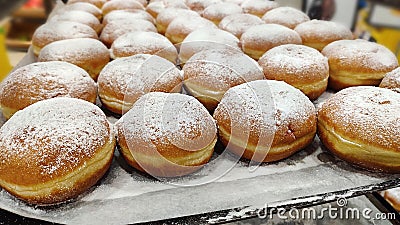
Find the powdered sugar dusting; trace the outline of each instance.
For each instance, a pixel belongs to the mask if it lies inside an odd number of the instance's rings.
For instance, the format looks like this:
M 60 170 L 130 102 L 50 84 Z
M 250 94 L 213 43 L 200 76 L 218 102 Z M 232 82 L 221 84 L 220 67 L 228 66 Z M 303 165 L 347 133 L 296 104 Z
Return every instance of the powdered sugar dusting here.
M 135 10 L 127 11 L 119 10 L 115 10 L 105 15 L 102 22 L 104 26 L 105 25 L 106 25 L 112 21 L 122 21 L 126 19 L 131 20 L 139 19 L 148 21 L 154 23 L 154 18 L 149 14 L 145 11 L 141 10 Z
M 321 41 L 331 41 L 345 39 L 353 39 L 353 35 L 349 29 L 343 25 L 335 22 L 330 21 L 318 20 L 312 20 L 300 24 L 296 26 L 295 31 L 299 33 L 303 40 L 304 41 L 313 40 L 315 39 Z
M 180 17 L 197 17 L 201 16 L 197 13 L 193 11 L 185 9 L 175 8 L 166 8 L 164 11 L 160 12 L 156 19 L 156 21 L 158 24 L 162 24 L 166 26 L 168 26 L 175 18 Z
M 214 22 L 217 21 L 218 23 L 225 17 L 232 14 L 242 13 L 242 8 L 238 5 L 233 3 L 223 2 L 224 3 L 220 3 L 211 5 L 204 9 L 202 16 L 207 19 L 214 21 Z
M 23 168 L 26 173 L 20 173 L 21 176 L 28 180 L 32 180 L 31 176 L 37 179 L 35 182 L 43 182 L 50 178 L 54 175 L 59 176 L 72 171 L 78 166 L 83 164 L 95 154 L 97 150 L 101 147 L 109 140 L 111 131 L 105 115 L 97 106 L 82 100 L 70 98 L 55 98 L 36 103 L 17 113 L 0 128 L 0 135 L 1 167 L 6 168 L 16 163 L 16 170 Z
M 270 10 L 271 10 L 278 7 L 279 6 L 278 3 L 274 2 L 275 1 L 256 0 L 245 0 L 241 5 L 242 8 L 245 13 L 249 13 L 262 16 L 263 15 Z
M 193 31 L 204 27 L 212 28 L 216 28 L 215 24 L 208 20 L 201 17 L 176 17 L 168 26 L 166 32 L 166 36 L 169 35 L 173 36 L 173 35 L 177 33 L 183 34 L 186 36 L 185 37 Z
M 382 81 L 380 85 L 380 87 L 387 88 L 397 92 L 400 93 L 400 68 L 398 68 L 386 74 Z
M 374 87 L 359 87 L 353 87 L 345 89 L 337 93 L 326 101 L 319 110 L 319 115 L 329 118 L 329 125 L 334 127 L 334 129 L 343 132 L 343 136 L 354 138 L 369 144 L 381 146 L 393 149 L 397 151 L 400 149 L 400 116 L 399 112 L 400 106 L 400 94 L 386 89 Z
M 291 7 L 279 7 L 266 12 L 262 18 L 263 21 L 267 23 L 273 23 L 283 25 L 288 27 L 292 29 L 294 28 L 301 23 L 309 21 L 310 19 L 305 13 L 301 11 Z
M 237 37 L 240 38 L 241 35 L 250 27 L 256 25 L 262 24 L 264 23 L 259 17 L 249 14 L 233 14 L 227 16 L 223 19 L 221 21 L 219 24 L 219 28 L 220 28 L 229 32 L 233 34 Z
M 101 31 L 102 27 L 99 20 L 93 15 L 89 13 L 84 11 L 75 10 L 71 10 L 69 11 L 65 11 L 55 15 L 53 17 L 49 18 L 49 21 L 53 22 L 64 21 L 72 21 L 84 24 L 89 26 L 99 33 Z

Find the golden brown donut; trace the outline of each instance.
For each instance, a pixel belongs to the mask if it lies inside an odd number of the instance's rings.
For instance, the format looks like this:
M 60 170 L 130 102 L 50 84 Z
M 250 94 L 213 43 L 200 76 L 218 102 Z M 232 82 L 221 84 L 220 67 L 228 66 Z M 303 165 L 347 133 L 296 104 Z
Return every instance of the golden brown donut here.
M 189 9 L 189 7 L 185 4 L 184 0 L 162 0 L 158 1 L 150 2 L 147 6 L 145 10 L 155 18 L 157 18 L 158 14 L 160 13 L 167 8 L 176 8 Z
M 400 93 L 400 67 L 386 74 L 379 86 L 379 87 L 384 88 L 386 88 L 396 92 Z
M 382 88 L 367 86 L 361 86 L 357 87 L 351 87 L 340 91 L 323 103 L 318 111 L 318 135 L 323 144 L 331 151 L 339 157 L 349 162 L 365 168 L 377 171 L 393 172 L 397 173 L 400 172 L 400 116 L 399 112 L 400 104 L 400 96 L 398 93 Z
M 128 33 L 120 37 L 114 41 L 110 50 L 111 52 L 111 56 L 113 59 L 130 56 L 138 54 L 147 54 L 156 55 L 166 59 L 170 61 L 175 64 L 178 57 L 178 53 L 175 47 L 167 38 L 160 34 L 153 32 L 143 32 L 140 31 Z
M 175 18 L 180 17 L 197 17 L 201 16 L 197 13 L 193 11 L 185 9 L 173 8 L 166 8 L 166 9 L 159 13 L 156 19 L 156 23 L 157 29 L 160 34 L 165 34 L 165 32 L 168 26 Z
M 256 60 L 257 60 L 266 52 L 272 48 L 280 45 L 287 44 L 302 44 L 302 40 L 298 33 L 284 26 L 276 24 L 263 24 L 250 27 L 247 31 L 242 34 L 240 40 L 241 46 L 244 52 L 251 57 Z
M 93 80 L 86 71 L 70 63 L 54 61 L 52 62 L 40 62 L 31 64 L 21 67 L 9 74 L 1 84 L 0 87 L 0 103 L 3 115 L 8 119 L 16 112 L 36 102 L 47 99 L 57 97 L 64 97 L 79 98 L 90 102 L 95 103 L 97 95 L 97 86 Z
M 154 24 L 155 22 L 154 18 L 148 13 L 145 11 L 141 10 L 137 10 L 133 9 L 134 10 L 125 11 L 127 10 L 116 10 L 112 11 L 105 16 L 102 22 L 103 26 L 105 26 L 109 23 L 113 21 L 136 20 L 134 19 L 146 20 Z
M 111 47 L 112 43 L 119 37 L 127 33 L 138 31 L 142 31 L 157 32 L 157 30 L 154 25 L 154 24 L 146 20 L 141 19 L 127 18 L 123 20 L 116 20 L 108 22 L 106 26 L 104 27 L 100 36 L 100 40 L 108 47 Z
M 17 113 L 0 128 L 0 136 L 0 186 L 13 195 L 20 199 L 32 204 L 44 205 L 62 203 L 83 193 L 100 180 L 111 165 L 115 146 L 115 135 L 104 113 L 95 105 L 79 99 L 59 97 L 38 102 Z
M 231 33 L 237 37 L 240 38 L 243 33 L 249 28 L 252 26 L 262 24 L 264 23 L 260 18 L 254 15 L 248 14 L 232 14 L 225 17 L 221 20 L 219 24 L 219 28 L 227 31 Z
M 202 14 L 203 10 L 209 6 L 215 4 L 221 3 L 223 1 L 219 0 L 186 0 L 186 5 L 192 10 L 200 14 Z
M 183 41 L 180 46 L 179 57 L 181 65 L 182 64 L 186 63 L 187 60 L 195 54 L 203 50 L 221 48 L 231 48 L 235 49 L 240 50 L 239 43 L 239 39 L 232 34 L 226 31 L 220 29 L 200 28 L 190 33 Z
M 60 13 L 64 11 L 75 11 L 75 10 L 88 12 L 89 13 L 93 15 L 99 20 L 101 20 L 103 17 L 102 12 L 99 8 L 92 4 L 85 2 L 75 2 L 77 3 L 69 4 L 68 4 L 58 9 L 56 7 L 55 11 L 57 9 L 56 13 Z
M 269 162 L 281 160 L 291 155 L 309 145 L 314 139 L 316 132 L 316 111 L 312 102 L 302 93 L 297 89 L 281 81 L 265 80 L 259 80 L 239 85 L 228 90 L 213 114 L 217 122 L 220 141 L 230 150 L 239 156 L 248 159 L 259 162 Z
M 247 13 L 255 15 L 259 17 L 261 17 L 267 12 L 278 7 L 279 6 L 276 2 L 267 0 L 246 0 L 241 4 L 242 10 L 243 8 L 244 13 Z
M 78 38 L 76 39 L 70 39 L 58 41 L 53 42 L 43 48 L 38 57 L 38 62 L 57 61 L 64 61 L 78 66 L 85 70 L 96 81 L 99 74 L 102 69 L 110 60 L 110 52 L 104 44 L 97 40 L 89 38 Z
M 101 32 L 102 26 L 99 20 L 93 15 L 87 12 L 83 11 L 73 10 L 69 10 L 71 11 L 65 11 L 57 14 L 49 18 L 48 22 L 53 22 L 57 23 L 59 21 L 69 21 L 76 22 L 87 25 L 88 26 L 95 30 L 98 35 Z
M 217 138 L 216 132 L 217 132 L 215 121 L 203 106 L 193 97 L 181 94 L 173 94 L 157 92 L 151 92 L 140 98 L 134 105 L 132 109 L 128 112 L 118 121 L 116 125 L 118 133 L 118 142 L 121 154 L 131 166 L 141 171 L 146 172 L 152 176 L 167 177 L 182 176 L 193 172 L 199 169 L 208 162 L 212 155 Z
M 66 39 L 81 38 L 91 38 L 98 39 L 98 35 L 92 28 L 86 25 L 80 23 L 68 21 L 61 21 L 59 22 L 54 22 L 46 23 L 37 28 L 34 33 L 32 39 L 32 47 L 33 53 L 37 56 L 40 52 L 43 47 L 52 42 Z
M 391 71 L 399 66 L 396 56 L 388 49 L 382 45 L 359 39 L 357 40 L 342 40 L 334 42 L 328 45 L 323 49 L 322 53 L 328 58 L 329 62 L 330 71 L 329 86 L 335 90 L 340 90 L 347 87 L 365 85 L 379 85 L 386 73 Z
M 175 44 L 180 43 L 192 32 L 195 30 L 202 28 L 217 28 L 215 24 L 208 20 L 201 17 L 182 16 L 178 16 L 180 17 L 175 18 L 168 26 L 166 30 L 165 35 L 171 42 Z
M 225 92 L 230 88 L 250 81 L 262 79 L 264 78 L 263 73 L 257 62 L 252 59 L 239 50 L 224 48 L 216 48 L 202 51 L 195 54 L 187 61 L 183 68 L 184 78 L 184 86 L 186 91 L 200 101 L 208 110 L 213 111 L 217 106 Z
M 320 52 L 312 48 L 301 45 L 286 44 L 274 48 L 265 53 L 258 61 L 264 72 L 264 74 L 267 79 L 284 81 L 289 84 L 299 89 L 312 100 L 316 99 L 327 89 L 329 73 L 329 67 L 327 58 L 323 56 Z
M 232 3 L 221 2 L 223 3 L 213 4 L 204 9 L 202 16 L 207 19 L 213 22 L 217 25 L 218 25 L 223 18 L 229 15 L 234 14 L 243 13 L 242 9 L 239 5 Z
M 320 51 L 327 45 L 332 42 L 339 40 L 349 39 L 353 39 L 353 35 L 351 31 L 345 26 L 335 22 L 330 21 L 318 20 L 313 20 L 304 22 L 295 27 L 295 31 L 302 37 L 303 43 L 305 45 L 316 49 Z
M 182 79 L 180 70 L 176 68 L 174 64 L 165 59 L 155 55 L 142 54 L 138 54 L 130 57 L 119 58 L 109 63 L 101 72 L 98 79 L 99 95 L 104 107 L 115 113 L 122 114 L 128 111 L 132 106 L 140 97 L 149 92 L 153 92 L 157 91 L 162 92 L 175 92 L 180 93 L 182 88 Z
M 102 8 L 103 14 L 104 15 L 106 15 L 112 11 L 117 10 L 130 10 L 134 9 L 145 10 L 144 6 L 139 2 L 135 0 L 113 0 L 105 3 Z
M 298 25 L 304 22 L 310 21 L 310 18 L 303 12 L 297 9 L 290 7 L 278 7 L 267 12 L 262 16 L 262 20 L 266 23 L 279 24 L 287 27 L 291 29 L 293 29 Z
M 103 5 L 108 1 L 106 0 L 69 0 L 68 3 L 69 4 L 73 4 L 81 2 L 84 2 L 89 3 L 94 5 L 100 9 L 101 9 Z

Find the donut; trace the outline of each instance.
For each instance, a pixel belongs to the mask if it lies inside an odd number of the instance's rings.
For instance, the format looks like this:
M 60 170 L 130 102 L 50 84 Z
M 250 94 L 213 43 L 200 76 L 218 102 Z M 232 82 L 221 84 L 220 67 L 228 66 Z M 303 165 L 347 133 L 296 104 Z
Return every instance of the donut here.
M 386 74 L 379 86 L 382 88 L 386 88 L 396 92 L 399 93 L 400 93 L 400 67 Z
M 244 52 L 254 59 L 257 60 L 266 52 L 270 49 L 277 46 L 285 44 L 302 44 L 302 40 L 298 33 L 289 28 L 281 25 L 275 24 L 262 24 L 253 26 L 248 29 L 242 34 L 240 40 L 241 46 Z
M 303 12 L 297 9 L 290 7 L 278 7 L 267 12 L 262 16 L 262 20 L 266 23 L 279 24 L 287 27 L 291 29 L 293 29 L 298 25 L 304 22 L 310 21 L 310 18 Z
M 70 10 L 72 11 L 66 11 L 55 15 L 47 20 L 50 22 L 54 22 L 56 23 L 60 21 L 71 21 L 76 22 L 87 25 L 88 26 L 95 30 L 98 35 L 101 32 L 102 26 L 99 20 L 93 15 L 87 12 L 75 10 Z
M 106 26 L 108 23 L 116 21 L 122 21 L 126 20 L 130 21 L 139 19 L 140 20 L 146 20 L 154 24 L 155 24 L 155 20 L 154 19 L 150 14 L 145 11 L 141 10 L 133 10 L 135 9 L 127 11 L 125 10 L 116 10 L 112 11 L 105 16 L 102 22 L 103 26 Z
M 240 38 L 243 33 L 250 27 L 256 25 L 262 24 L 264 23 L 259 17 L 249 14 L 232 14 L 225 17 L 221 20 L 219 24 L 219 28 L 227 31 L 231 33 L 237 37 Z
M 145 10 L 144 6 L 139 2 L 136 0 L 111 0 L 113 1 L 108 1 L 102 6 L 103 15 L 106 15 L 112 11 L 117 10 L 130 10 L 134 9 Z
M 201 17 L 196 17 L 186 16 L 180 17 L 182 16 L 175 18 L 168 26 L 166 30 L 165 35 L 171 42 L 175 44 L 180 43 L 185 39 L 187 35 L 188 35 L 195 30 L 202 28 L 217 28 L 215 24 L 208 20 Z
M 223 1 L 219 0 L 186 0 L 186 5 L 192 10 L 199 13 L 200 14 L 202 13 L 204 9 L 211 5 L 220 3 Z
M 222 0 L 223 2 L 232 3 L 239 5 L 240 5 L 246 0 Z
M 195 54 L 203 50 L 219 48 L 231 48 L 240 50 L 239 43 L 239 39 L 232 34 L 226 31 L 218 29 L 200 28 L 190 33 L 183 41 L 180 46 L 179 57 L 180 63 L 184 64 L 191 57 Z
M 247 13 L 261 17 L 267 12 L 278 7 L 279 6 L 277 2 L 266 0 L 245 0 L 241 5 L 242 8 L 244 13 Z
M 400 94 L 387 89 L 369 86 L 359 86 L 344 89 L 338 92 L 322 104 L 318 111 L 318 134 L 321 141 L 329 150 L 343 160 L 364 168 L 375 171 L 393 172 L 397 173 L 400 172 L 400 116 L 399 112 L 400 104 Z
M 170 61 L 175 64 L 177 59 L 178 55 L 177 51 L 175 47 L 167 38 L 160 34 L 153 32 L 143 32 L 139 31 L 125 34 L 114 41 L 111 48 L 111 56 L 113 59 L 130 56 L 137 54 L 147 54 L 156 55 L 166 59 Z
M 33 34 L 32 41 L 32 48 L 34 55 L 38 56 L 42 48 L 48 44 L 52 42 L 66 39 L 81 38 L 91 38 L 98 39 L 97 33 L 90 27 L 86 25 L 80 23 L 69 21 L 61 21 L 59 22 L 52 22 L 46 23 L 37 28 Z
M 59 61 L 64 61 L 75 65 L 80 67 L 86 71 L 95 81 L 99 74 L 102 69 L 110 60 L 110 55 L 109 51 L 105 45 L 99 41 L 94 39 L 88 38 L 78 38 L 76 39 L 70 39 L 58 41 L 53 42 L 43 48 L 38 57 L 38 62 Z
M 190 96 L 174 93 L 151 92 L 141 97 L 134 105 L 132 109 L 123 116 L 116 124 L 118 141 L 120 153 L 124 157 L 128 164 L 137 169 L 157 177 L 172 177 L 185 175 L 193 172 L 199 169 L 207 163 L 211 157 L 217 140 L 217 130 L 215 122 L 211 116 L 203 106 L 197 100 Z
M 62 203 L 83 193 L 98 182 L 103 176 L 111 165 L 115 146 L 115 139 L 113 130 L 103 112 L 95 105 L 79 99 L 60 97 L 38 102 L 18 112 L 0 128 L 0 186 L 5 190 L 18 198 L 31 204 L 46 205 Z
M 73 4 L 82 2 L 89 3 L 94 5 L 100 9 L 102 8 L 102 6 L 109 0 L 68 0 L 67 4 Z
M 137 100 L 137 99 L 149 92 L 181 92 L 182 84 L 182 80 L 180 72 L 172 63 L 165 59 L 155 55 L 142 54 L 138 54 L 133 56 L 116 59 L 108 64 L 101 72 L 98 79 L 98 90 L 100 99 L 106 109 L 118 114 L 122 114 L 128 111 Z
M 237 49 L 217 48 L 213 49 L 204 50 L 193 55 L 186 63 L 183 67 L 184 81 L 185 90 L 200 101 L 209 111 L 213 111 L 217 106 L 225 92 L 230 88 L 250 81 L 262 79 L 264 78 L 262 70 L 255 61 Z
M 204 9 L 202 16 L 207 19 L 213 22 L 217 25 L 218 25 L 223 18 L 229 15 L 234 14 L 243 13 L 242 8 L 238 5 L 233 3 L 221 2 L 223 3 L 213 4 Z
M 167 8 L 176 8 L 189 9 L 188 5 L 187 7 L 183 0 L 163 0 L 161 1 L 157 1 L 149 3 L 146 8 L 146 11 L 150 14 L 155 18 L 157 18 L 158 14 Z
M 60 13 L 67 11 L 76 11 L 76 10 L 80 11 L 84 11 L 89 13 L 93 15 L 99 20 L 101 20 L 103 17 L 102 12 L 99 8 L 92 4 L 85 2 L 75 2 L 77 3 L 69 4 L 68 4 L 62 7 L 55 9 L 54 9 L 57 14 Z
M 299 89 L 312 100 L 316 99 L 327 89 L 329 74 L 329 66 L 327 58 L 323 56 L 320 52 L 310 47 L 301 45 L 287 44 L 288 45 L 283 45 L 273 48 L 264 54 L 258 61 L 263 70 L 266 79 L 283 81 Z
M 108 22 L 106 26 L 104 27 L 100 36 L 100 40 L 108 47 L 111 47 L 112 43 L 118 38 L 123 35 L 127 33 L 138 31 L 142 31 L 157 32 L 157 30 L 154 25 L 154 24 L 146 20 L 140 19 L 127 18 L 123 20 L 117 20 Z
M 339 40 L 349 39 L 353 39 L 353 35 L 351 31 L 345 26 L 335 22 L 330 21 L 318 20 L 309 20 L 311 21 L 304 22 L 295 27 L 295 31 L 300 35 L 303 41 L 303 44 L 307 46 L 312 47 L 320 51 L 327 45 L 332 42 Z
M 197 17 L 201 16 L 197 13 L 193 11 L 185 9 L 173 8 L 166 8 L 165 10 L 159 13 L 156 19 L 156 23 L 157 29 L 160 34 L 165 34 L 165 32 L 168 26 L 175 18 L 180 17 Z
M 316 111 L 312 102 L 301 92 L 297 89 L 281 81 L 265 80 L 259 80 L 242 84 L 229 89 L 225 94 L 215 111 L 213 116 L 217 122 L 219 139 L 228 149 L 237 155 L 250 160 L 260 162 L 271 162 L 280 160 L 286 158 L 309 145 L 314 139 L 316 132 Z
M 369 85 L 379 85 L 386 73 L 391 71 L 399 66 L 396 56 L 388 49 L 382 45 L 359 39 L 357 40 L 344 40 L 336 41 L 326 46 L 321 52 L 329 59 L 330 74 L 329 83 L 330 88 L 337 90 L 352 86 Z
M 34 63 L 18 68 L 7 76 L 0 85 L 0 104 L 3 114 L 6 119 L 10 118 L 14 113 L 25 108 L 30 105 L 39 101 L 56 97 L 67 97 L 83 99 L 90 102 L 95 103 L 97 95 L 97 86 L 91 77 L 82 69 L 70 63 L 54 61 L 52 62 L 42 62 Z

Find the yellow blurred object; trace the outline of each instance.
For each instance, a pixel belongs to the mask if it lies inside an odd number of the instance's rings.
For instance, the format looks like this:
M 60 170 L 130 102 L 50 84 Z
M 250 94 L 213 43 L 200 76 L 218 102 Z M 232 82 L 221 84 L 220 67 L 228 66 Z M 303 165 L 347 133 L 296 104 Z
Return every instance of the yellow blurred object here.
M 359 11 L 359 16 L 356 27 L 355 34 L 358 37 L 369 37 L 375 40 L 376 42 L 385 46 L 395 53 L 395 54 L 400 62 L 400 29 L 396 28 L 384 27 L 375 27 L 368 23 L 367 19 L 369 15 L 369 11 L 365 9 Z
M 0 23 L 0 80 L 1 82 L 10 71 L 11 71 L 12 67 L 10 64 L 9 58 L 8 58 L 5 46 L 5 40 L 6 32 L 4 27 Z

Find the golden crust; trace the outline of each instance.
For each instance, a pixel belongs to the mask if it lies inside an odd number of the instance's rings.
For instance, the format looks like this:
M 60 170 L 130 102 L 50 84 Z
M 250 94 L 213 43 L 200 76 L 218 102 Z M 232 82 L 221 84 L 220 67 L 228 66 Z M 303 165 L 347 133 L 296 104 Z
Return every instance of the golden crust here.
M 145 9 L 141 3 L 135 0 L 112 0 L 114 1 L 109 1 L 104 4 L 102 8 L 103 14 L 104 15 L 106 15 L 112 11 L 117 10 L 129 10 L 134 9 L 145 10 Z
M 400 67 L 386 74 L 379 86 L 380 87 L 389 89 L 394 91 L 400 93 Z

